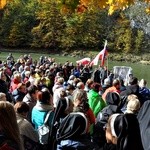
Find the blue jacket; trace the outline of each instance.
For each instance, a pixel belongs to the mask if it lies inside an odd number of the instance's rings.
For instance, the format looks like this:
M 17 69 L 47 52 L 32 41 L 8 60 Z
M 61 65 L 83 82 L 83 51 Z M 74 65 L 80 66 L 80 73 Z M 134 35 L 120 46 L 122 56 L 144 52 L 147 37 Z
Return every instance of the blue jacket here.
M 33 124 L 35 129 L 37 130 L 38 128 L 44 124 L 44 121 L 46 116 L 49 111 L 53 111 L 52 112 L 49 117 L 48 121 L 48 125 L 51 126 L 52 124 L 54 114 L 52 106 L 51 106 L 47 104 L 43 104 L 39 102 L 37 102 L 37 104 L 33 107 L 32 112 L 31 121 L 32 119 L 32 124 Z

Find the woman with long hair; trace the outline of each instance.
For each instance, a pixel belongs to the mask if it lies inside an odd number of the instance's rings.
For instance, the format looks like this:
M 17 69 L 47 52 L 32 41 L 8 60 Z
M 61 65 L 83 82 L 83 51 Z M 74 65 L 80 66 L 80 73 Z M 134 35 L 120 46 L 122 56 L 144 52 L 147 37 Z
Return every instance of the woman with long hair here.
M 12 104 L 8 102 L 2 101 L 0 101 L 0 149 L 9 149 L 18 150 L 22 150 L 23 148 L 20 136 L 19 129 L 17 123 L 16 115 Z

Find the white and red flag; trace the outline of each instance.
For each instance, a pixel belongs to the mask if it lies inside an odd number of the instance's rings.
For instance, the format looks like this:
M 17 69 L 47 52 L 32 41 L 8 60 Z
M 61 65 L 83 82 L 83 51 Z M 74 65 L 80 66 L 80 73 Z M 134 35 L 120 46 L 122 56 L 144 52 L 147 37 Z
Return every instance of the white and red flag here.
M 75 62 L 78 64 L 80 64 L 85 65 L 90 63 L 91 61 L 91 59 L 89 58 L 84 58 Z
M 98 53 L 98 55 L 94 58 L 90 64 L 93 65 L 97 65 L 99 60 L 101 60 L 101 66 L 104 66 L 105 58 L 108 54 L 107 49 L 106 51 L 107 41 L 106 39 L 105 44 L 103 50 Z

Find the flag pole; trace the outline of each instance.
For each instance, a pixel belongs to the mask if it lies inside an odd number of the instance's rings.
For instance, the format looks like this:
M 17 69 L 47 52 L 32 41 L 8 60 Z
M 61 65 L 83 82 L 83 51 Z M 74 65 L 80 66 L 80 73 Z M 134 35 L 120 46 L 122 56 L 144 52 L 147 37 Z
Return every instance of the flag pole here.
M 108 58 L 109 58 L 107 54 L 107 78 L 108 76 L 108 72 L 109 70 L 108 67 L 109 69 L 108 64 Z

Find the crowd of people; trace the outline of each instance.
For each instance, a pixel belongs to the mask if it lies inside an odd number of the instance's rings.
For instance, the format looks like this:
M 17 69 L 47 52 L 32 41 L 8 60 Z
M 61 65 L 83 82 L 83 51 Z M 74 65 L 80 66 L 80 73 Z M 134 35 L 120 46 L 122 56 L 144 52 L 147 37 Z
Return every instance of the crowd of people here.
M 128 82 L 121 78 L 114 78 L 113 72 L 109 71 L 106 66 L 100 66 L 94 70 L 91 65 L 74 64 L 68 60 L 63 64 L 56 62 L 54 58 L 42 56 L 37 60 L 33 60 L 30 54 L 21 55 L 16 61 L 10 52 L 5 62 L 0 60 L 0 149 L 5 150 L 86 150 L 150 150 L 150 146 L 149 142 L 150 136 L 150 120 L 149 116 L 150 110 L 150 89 L 146 87 L 147 83 L 144 79 L 139 80 L 136 76 L 130 74 L 130 77 Z M 45 124 L 45 120 L 48 127 L 48 137 L 45 142 L 41 142 L 45 136 L 41 137 L 39 134 L 39 128 Z

